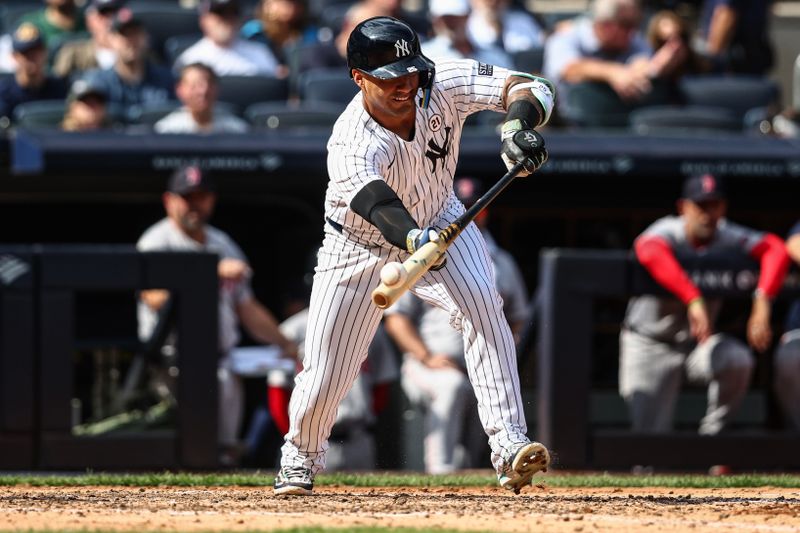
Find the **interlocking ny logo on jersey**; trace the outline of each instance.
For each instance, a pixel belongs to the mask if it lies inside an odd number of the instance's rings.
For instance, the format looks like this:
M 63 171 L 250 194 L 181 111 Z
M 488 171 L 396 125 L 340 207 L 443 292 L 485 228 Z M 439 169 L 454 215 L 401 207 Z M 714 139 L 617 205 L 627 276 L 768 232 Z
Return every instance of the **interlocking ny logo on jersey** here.
M 411 53 L 409 46 L 407 41 L 403 39 L 398 39 L 395 44 L 396 54 L 397 57 L 404 57 L 410 55 Z
M 445 138 L 443 144 L 440 146 L 435 143 L 433 139 L 429 140 L 428 145 L 429 150 L 427 150 L 425 154 L 427 158 L 429 158 L 432 164 L 432 172 L 435 172 L 437 167 L 437 162 L 439 159 L 443 159 L 447 156 L 450 149 L 451 141 L 450 135 L 452 127 L 445 127 Z

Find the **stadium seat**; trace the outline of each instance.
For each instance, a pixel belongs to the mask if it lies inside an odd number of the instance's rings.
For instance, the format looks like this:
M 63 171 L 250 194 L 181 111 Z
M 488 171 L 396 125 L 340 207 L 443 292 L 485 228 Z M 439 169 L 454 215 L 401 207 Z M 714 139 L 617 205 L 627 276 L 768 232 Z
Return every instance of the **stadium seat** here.
M 168 102 L 153 103 L 141 106 L 134 106 L 128 110 L 127 120 L 130 124 L 145 125 L 151 127 L 161 119 L 173 111 L 181 107 L 181 102 L 177 101 L 166 101 Z M 237 114 L 235 107 L 225 102 L 217 102 L 216 108 L 227 111 L 233 114 Z
M 341 112 L 340 106 L 323 103 L 305 103 L 295 104 L 276 102 L 261 102 L 249 106 L 245 111 L 244 116 L 255 128 L 263 130 L 283 130 L 287 129 L 320 130 L 330 130 Z
M 706 106 L 654 106 L 641 108 L 631 111 L 629 117 L 631 129 L 639 134 L 679 133 L 712 132 L 741 132 L 743 128 L 742 120 L 733 112 L 725 108 Z
M 541 47 L 520 51 L 511 54 L 515 70 L 531 73 L 539 73 L 542 71 L 544 55 L 544 48 Z
M 757 107 L 765 107 L 777 102 L 779 95 L 779 87 L 774 81 L 764 78 L 748 76 L 713 76 L 709 77 L 687 77 L 680 81 L 680 88 L 687 105 L 693 105 L 723 107 L 735 113 L 742 119 L 748 110 Z
M 301 74 L 299 81 L 299 89 L 301 100 L 309 102 L 327 102 L 339 104 L 343 109 L 358 91 L 358 88 L 349 76 L 345 69 L 314 69 Z
M 632 109 L 624 103 L 608 85 L 597 82 L 587 82 L 578 84 L 570 88 L 567 97 L 569 104 L 568 108 L 563 114 L 564 118 L 569 122 L 578 126 L 590 128 L 620 128 L 628 126 L 628 115 Z
M 0 5 L 0 33 L 12 33 L 18 25 L 21 18 L 28 13 L 39 10 L 43 7 L 43 3 L 39 2 L 4 0 Z
M 64 100 L 41 100 L 24 103 L 19 105 L 14 109 L 13 118 L 14 125 L 18 127 L 32 129 L 58 129 L 64 117 L 66 106 Z
M 177 35 L 167 38 L 164 43 L 163 46 L 164 59 L 167 65 L 172 66 L 181 54 L 188 48 L 204 37 L 202 33 L 188 33 L 190 34 Z
M 142 20 L 150 36 L 151 49 L 162 58 L 166 58 L 164 47 L 165 41 L 174 35 L 200 34 L 198 11 L 192 8 L 183 8 L 175 2 L 167 0 L 158 2 L 152 1 L 140 2 L 133 0 L 127 4 L 138 18 Z
M 219 90 L 218 101 L 226 102 L 236 107 L 237 113 L 241 113 L 251 104 L 266 101 L 287 101 L 289 90 L 288 80 L 265 76 L 221 76 L 219 80 Z

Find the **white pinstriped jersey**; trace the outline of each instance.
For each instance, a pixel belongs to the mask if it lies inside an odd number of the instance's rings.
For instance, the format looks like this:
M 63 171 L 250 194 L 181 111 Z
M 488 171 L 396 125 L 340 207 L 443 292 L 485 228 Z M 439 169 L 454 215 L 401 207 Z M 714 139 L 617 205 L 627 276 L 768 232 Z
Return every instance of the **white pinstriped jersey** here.
M 290 405 L 290 425 L 282 451 L 281 467 L 304 467 L 315 473 L 325 468 L 325 454 L 338 407 L 352 386 L 381 320 L 382 311 L 372 304 L 368 294 L 380 283 L 379 271 L 389 262 L 405 260 L 406 252 L 388 244 L 378 230 L 348 207 L 354 196 L 370 181 L 382 179 L 390 186 L 419 225 L 443 228 L 465 211 L 452 189 L 463 122 L 469 114 L 482 110 L 502 111 L 503 88 L 510 71 L 470 60 L 445 60 L 437 63 L 429 108 L 416 110 L 415 135 L 408 143 L 375 122 L 364 109 L 361 95 L 356 96 L 336 123 L 328 147 L 329 182 L 324 215 L 334 223 L 325 225 L 325 238 L 319 253 L 311 296 L 302 371 L 296 377 Z M 523 443 L 529 442 L 520 392 L 513 335 L 503 313 L 502 299 L 497 292 L 489 253 L 476 225 L 470 223 L 447 250 L 448 264 L 440 270 L 427 272 L 410 290 L 421 299 L 446 311 L 452 325 L 462 333 L 466 368 L 477 399 L 479 415 L 491 446 L 491 461 L 500 473 Z
M 502 96 L 505 80 L 509 73 L 507 69 L 467 60 L 443 60 L 436 64 L 436 73 L 428 109 L 416 108 L 415 134 L 412 140 L 407 142 L 378 124 L 363 107 L 362 92 L 355 96 L 335 125 L 328 146 L 328 169 L 330 178 L 325 203 L 326 217 L 343 226 L 346 236 L 362 244 L 389 246 L 377 228 L 348 208 L 351 200 L 370 181 L 382 179 L 396 192 L 403 204 L 421 228 L 430 225 L 445 208 L 452 193 L 453 174 L 456 168 L 463 123 L 468 115 L 483 110 L 503 111 Z

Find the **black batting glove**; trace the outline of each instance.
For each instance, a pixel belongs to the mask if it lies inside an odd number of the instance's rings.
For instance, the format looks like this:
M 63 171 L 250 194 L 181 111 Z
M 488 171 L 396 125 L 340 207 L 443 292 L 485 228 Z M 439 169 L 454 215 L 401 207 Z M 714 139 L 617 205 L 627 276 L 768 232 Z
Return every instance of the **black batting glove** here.
M 544 139 L 537 131 L 528 128 L 519 120 L 512 120 L 505 123 L 502 128 L 502 134 L 501 157 L 509 170 L 519 161 L 524 161 L 524 170 L 520 171 L 519 176 L 526 176 L 538 170 L 544 163 L 548 157 Z
M 423 246 L 429 242 L 437 242 L 439 239 L 439 232 L 434 228 L 429 226 L 421 229 L 413 229 L 408 232 L 406 241 L 407 243 L 407 249 L 410 254 L 413 254 Z M 445 266 L 446 262 L 446 258 L 445 254 L 442 254 L 435 264 L 429 269 L 435 271 L 439 270 Z

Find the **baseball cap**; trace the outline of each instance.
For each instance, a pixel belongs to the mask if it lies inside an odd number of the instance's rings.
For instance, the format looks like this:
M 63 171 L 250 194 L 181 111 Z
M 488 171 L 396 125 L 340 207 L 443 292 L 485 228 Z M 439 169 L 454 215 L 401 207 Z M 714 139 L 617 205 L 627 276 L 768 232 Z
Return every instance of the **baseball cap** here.
M 107 12 L 116 11 L 122 8 L 125 4 L 127 0 L 90 0 L 87 4 L 87 9 L 93 9 L 102 12 Z
M 472 206 L 485 192 L 483 184 L 477 179 L 470 177 L 465 177 L 454 180 L 454 191 L 458 199 L 468 208 Z
M 12 48 L 14 52 L 23 53 L 27 52 L 35 48 L 44 46 L 44 42 L 40 31 L 33 23 L 25 22 L 20 25 L 12 35 Z
M 97 95 L 107 102 L 108 98 L 107 87 L 98 80 L 89 77 L 76 80 L 71 86 L 67 101 L 70 102 L 84 98 L 90 95 Z
M 119 33 L 128 28 L 141 28 L 145 26 L 141 19 L 137 18 L 133 12 L 128 8 L 120 8 L 117 12 L 112 21 L 110 28 L 112 32 Z
M 199 5 L 201 13 L 213 12 L 216 13 L 235 12 L 238 14 L 240 11 L 240 5 L 238 0 L 202 0 Z
M 442 16 L 465 16 L 469 14 L 470 8 L 468 0 L 431 0 L 429 4 L 430 15 L 435 17 Z
M 168 180 L 167 191 L 182 196 L 199 191 L 215 192 L 215 185 L 209 172 L 194 165 L 178 167 Z
M 682 197 L 697 203 L 705 201 L 725 199 L 724 183 L 717 177 L 709 173 L 688 176 L 689 177 L 684 181 Z

